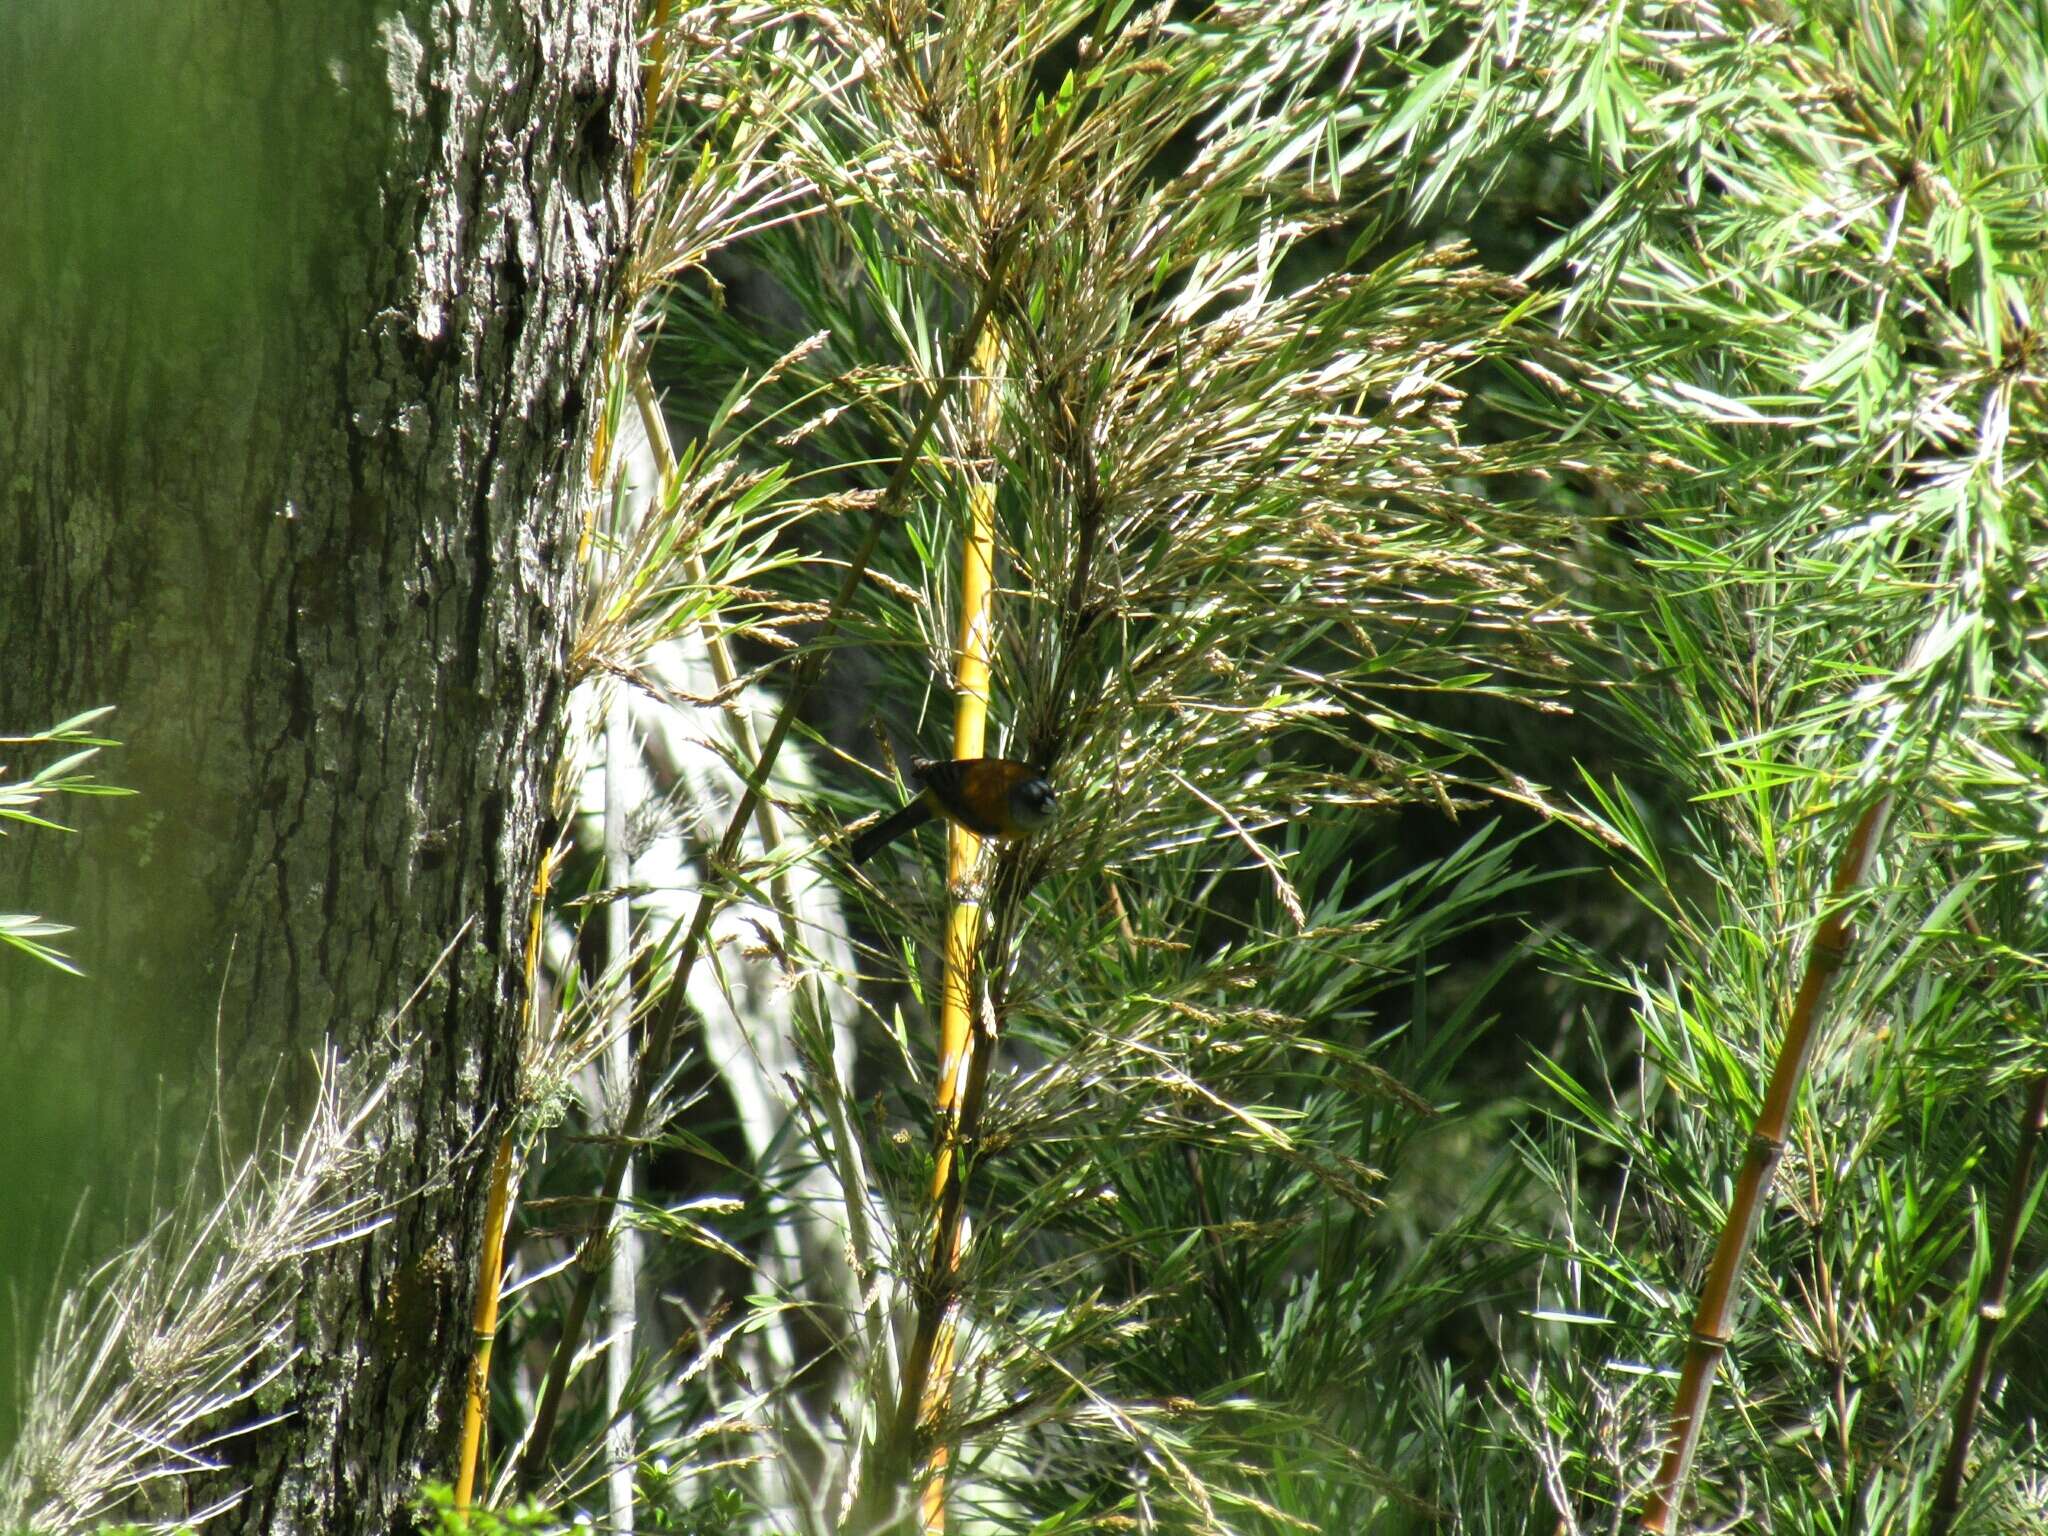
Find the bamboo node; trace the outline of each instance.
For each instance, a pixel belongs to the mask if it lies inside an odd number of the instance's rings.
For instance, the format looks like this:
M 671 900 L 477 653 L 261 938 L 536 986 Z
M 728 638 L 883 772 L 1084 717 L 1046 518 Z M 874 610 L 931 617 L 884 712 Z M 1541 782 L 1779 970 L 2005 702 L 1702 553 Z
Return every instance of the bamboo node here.
M 581 1267 L 600 1272 L 608 1266 L 617 1240 L 617 1228 L 608 1221 L 600 1231 L 593 1234 L 578 1253 L 576 1262 Z
M 1839 968 L 1845 961 L 1857 938 L 1854 924 L 1844 923 L 1837 927 L 1826 925 L 1815 935 L 1812 945 L 1816 957 L 1831 968 Z

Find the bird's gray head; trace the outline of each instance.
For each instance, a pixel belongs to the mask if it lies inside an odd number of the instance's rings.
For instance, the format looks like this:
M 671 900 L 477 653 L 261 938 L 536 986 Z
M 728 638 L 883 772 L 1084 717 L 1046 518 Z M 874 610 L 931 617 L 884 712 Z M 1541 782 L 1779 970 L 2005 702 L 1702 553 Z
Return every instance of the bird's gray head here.
M 1048 824 L 1055 816 L 1058 806 L 1057 794 L 1051 782 L 1042 776 L 1035 776 L 1015 784 L 1008 795 L 1011 816 L 1018 826 L 1027 831 L 1034 831 Z

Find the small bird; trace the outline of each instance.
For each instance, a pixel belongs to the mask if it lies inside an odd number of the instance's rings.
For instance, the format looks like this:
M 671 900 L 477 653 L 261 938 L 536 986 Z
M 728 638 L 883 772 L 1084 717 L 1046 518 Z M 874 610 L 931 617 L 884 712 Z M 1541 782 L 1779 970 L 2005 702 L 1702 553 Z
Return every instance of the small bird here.
M 1055 787 L 1038 771 L 1022 763 L 996 757 L 950 761 L 912 760 L 912 774 L 924 787 L 921 794 L 894 813 L 860 834 L 850 846 L 851 858 L 857 865 L 936 815 L 982 837 L 1006 840 L 1018 838 L 1048 825 L 1058 809 Z

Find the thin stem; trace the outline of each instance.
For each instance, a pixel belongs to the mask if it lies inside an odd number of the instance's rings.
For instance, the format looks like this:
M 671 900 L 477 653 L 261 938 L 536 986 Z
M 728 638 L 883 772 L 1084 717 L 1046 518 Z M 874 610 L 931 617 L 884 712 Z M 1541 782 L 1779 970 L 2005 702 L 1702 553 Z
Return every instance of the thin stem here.
M 793 1018 L 796 1045 L 819 1083 L 824 1149 L 839 1185 L 855 1296 L 869 1337 L 883 1339 L 891 1368 L 896 1363 L 882 1288 L 871 1283 L 875 1274 L 874 1241 L 867 1214 L 868 1176 L 848 1109 L 848 1084 L 842 1080 L 832 1037 L 833 1025 L 824 983 L 817 966 L 802 965 Z M 765 796 L 756 805 L 755 826 L 763 857 L 769 862 L 768 886 L 786 954 L 794 966 L 807 951 L 776 809 Z M 699 631 L 738 761 L 754 762 L 760 753 L 751 715 L 736 681 L 740 673 L 717 617 L 707 612 Z M 680 470 L 665 419 L 653 386 L 646 353 L 637 354 L 629 371 L 631 390 L 665 490 Z M 805 1258 L 786 1219 L 787 1196 L 777 1196 L 774 1244 L 781 1267 L 770 1286 L 805 1273 Z M 709 577 L 701 555 L 693 547 L 684 557 L 685 574 L 698 588 L 708 587 Z
M 634 749 L 625 690 L 616 688 L 605 726 L 605 782 L 604 827 L 607 884 L 611 895 L 606 907 L 607 953 L 617 981 L 606 1053 L 605 1098 L 619 1103 L 629 1090 L 633 1070 L 630 1024 L 633 1014 L 631 867 L 627 825 L 625 765 Z M 637 1312 L 639 1235 L 629 1224 L 618 1231 L 608 1251 L 606 1317 L 607 1503 L 613 1532 L 631 1536 L 635 1527 L 634 1494 L 636 1452 L 633 1414 L 628 1403 Z M 631 1201 L 635 1175 L 629 1162 L 620 1186 L 620 1200 Z
M 2048 1126 L 2048 1072 L 2034 1078 L 2021 1126 L 2015 1163 L 2008 1186 L 1992 1265 L 1979 1296 L 1972 1353 L 1963 1391 L 1955 1411 L 1951 1441 L 1932 1512 L 1929 1536 L 1947 1536 L 1957 1515 L 1976 1420 L 1980 1411 L 1998 1328 L 2005 1316 L 2005 1304 L 2016 1251 L 2027 1212 L 2034 1164 L 2044 1131 Z
M 945 1161 L 943 1183 L 936 1186 L 932 1244 L 915 1289 L 916 1318 L 911 1344 L 907 1349 L 897 1405 L 863 1482 L 849 1528 L 862 1534 L 891 1528 L 899 1485 L 909 1479 L 927 1409 L 934 1412 L 944 1399 L 932 1389 L 951 1364 L 951 1341 L 957 1303 L 954 1281 L 961 1252 L 967 1166 L 978 1132 L 998 1030 L 975 1031 L 955 1082 L 956 1110 L 947 1137 L 954 1154 Z M 930 1530 L 935 1501 L 920 1497 L 920 1529 Z M 943 1472 L 943 1461 L 934 1454 L 934 1469 Z M 938 1517 L 943 1518 L 943 1496 L 936 1503 Z
M 665 87 L 670 40 L 670 16 L 673 0 L 654 0 L 650 50 L 644 81 L 641 108 L 641 131 L 634 152 L 631 177 L 631 190 L 636 206 L 643 194 L 652 135 L 648 130 L 655 120 Z
M 464 1416 L 455 1487 L 455 1509 L 462 1513 L 471 1507 L 488 1411 L 490 1366 L 502 1284 L 505 1238 L 515 1174 L 515 1127 L 508 1125 L 498 1140 L 490 1176 L 483 1243 L 473 1308 L 473 1332 L 477 1342 L 466 1385 Z M 530 1045 L 536 994 L 536 982 L 547 895 L 559 852 L 559 846 L 542 850 L 531 892 L 524 963 L 526 1031 L 522 1046 Z
M 834 1075 L 834 1091 L 824 1096 L 830 1149 L 845 1197 L 848 1244 L 864 1294 L 874 1266 L 874 1244 L 865 1203 L 867 1180 L 856 1136 L 846 1113 L 844 1085 L 837 1082 L 835 1061 L 827 1043 L 821 1067 Z M 714 617 L 707 615 L 701 626 L 701 636 L 734 747 L 741 761 L 756 761 L 760 753 L 752 721 L 735 682 L 739 674 L 724 633 Z M 786 861 L 779 857 L 782 847 L 780 824 L 772 802 L 763 796 L 756 805 L 755 826 L 764 856 L 770 860 L 769 885 L 786 951 L 792 958 L 802 953 L 803 937 Z M 631 388 L 664 486 L 679 472 L 665 417 L 653 387 L 646 354 L 641 353 L 631 369 Z M 829 1028 L 829 1013 L 817 973 L 807 967 L 801 997 L 813 1030 L 823 1032 Z M 686 576 L 699 587 L 708 586 L 709 576 L 700 554 L 693 547 L 684 557 Z M 869 1321 L 879 1333 L 884 1316 L 879 1293 L 868 1297 Z
M 468 1376 L 462 1434 L 454 1496 L 454 1509 L 461 1513 L 471 1508 L 489 1399 L 489 1371 L 502 1280 L 504 1241 L 514 1150 L 512 1131 L 508 1128 L 499 1138 L 493 1160 L 484 1223 L 484 1240 L 473 1310 L 473 1333 L 477 1341 Z
M 851 557 L 814 641 L 797 658 L 788 692 L 708 867 L 713 872 L 731 867 L 799 710 L 820 677 L 829 647 L 873 558 L 883 527 L 896 513 L 909 488 L 922 450 L 960 378 L 960 361 L 971 356 L 991 312 L 1014 241 L 1006 236 L 993 240 L 982 291 L 883 492 L 870 511 L 862 538 Z M 599 1192 L 598 1208 L 605 1213 L 614 1210 L 632 1147 L 642 1134 L 656 1083 L 671 1057 L 688 1009 L 687 987 L 715 912 L 731 897 L 721 881 L 705 881 L 661 1005 L 641 1045 L 632 1095 Z M 537 1409 L 520 1471 L 528 1488 L 537 1486 L 546 1468 L 568 1376 L 597 1279 L 593 1260 L 609 1229 L 603 1220 L 585 1239 L 579 1258 L 576 1284 Z
M 1657 1487 L 1642 1517 L 1644 1531 L 1667 1532 L 1675 1521 L 1708 1406 L 1718 1363 L 1730 1339 L 1741 1271 L 1785 1146 L 1791 1115 L 1817 1040 L 1822 1006 L 1847 957 L 1855 935 L 1847 914 L 1849 901 L 1864 881 L 1893 804 L 1888 792 L 1875 799 L 1858 819 L 1839 860 L 1826 907 L 1817 927 L 1767 1091 L 1691 1327 L 1687 1355 L 1674 1400 Z

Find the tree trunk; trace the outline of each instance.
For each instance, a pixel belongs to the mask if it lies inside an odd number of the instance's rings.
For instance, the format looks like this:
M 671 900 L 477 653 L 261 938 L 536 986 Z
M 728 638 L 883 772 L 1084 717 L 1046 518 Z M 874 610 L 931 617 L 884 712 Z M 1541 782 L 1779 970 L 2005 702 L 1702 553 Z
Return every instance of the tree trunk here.
M 330 1044 L 357 1087 L 398 1066 L 395 1090 L 368 1129 L 391 1221 L 371 1236 L 303 1260 L 295 1362 L 264 1402 L 287 1418 L 228 1452 L 249 1498 L 224 1526 L 252 1531 L 389 1531 L 421 1474 L 443 1471 L 458 1411 L 487 1149 L 514 1090 L 527 902 L 559 716 L 589 381 L 620 282 L 637 72 L 629 0 L 241 6 L 206 0 L 13 0 L 0 23 L 0 137 L 8 172 L 0 262 L 0 734 L 37 728 L 99 703 L 117 704 L 102 774 L 137 796 L 64 805 L 77 836 L 19 831 L 0 843 L 0 906 L 73 922 L 84 982 L 0 953 L 0 1168 L 40 1170 L 0 1197 L 15 1278 L 37 1288 L 88 1179 L 104 1188 L 156 1155 L 155 1183 L 88 1207 L 73 1266 L 186 1178 L 219 1087 L 230 1150 L 247 1150 L 305 1101 L 309 1059 Z

